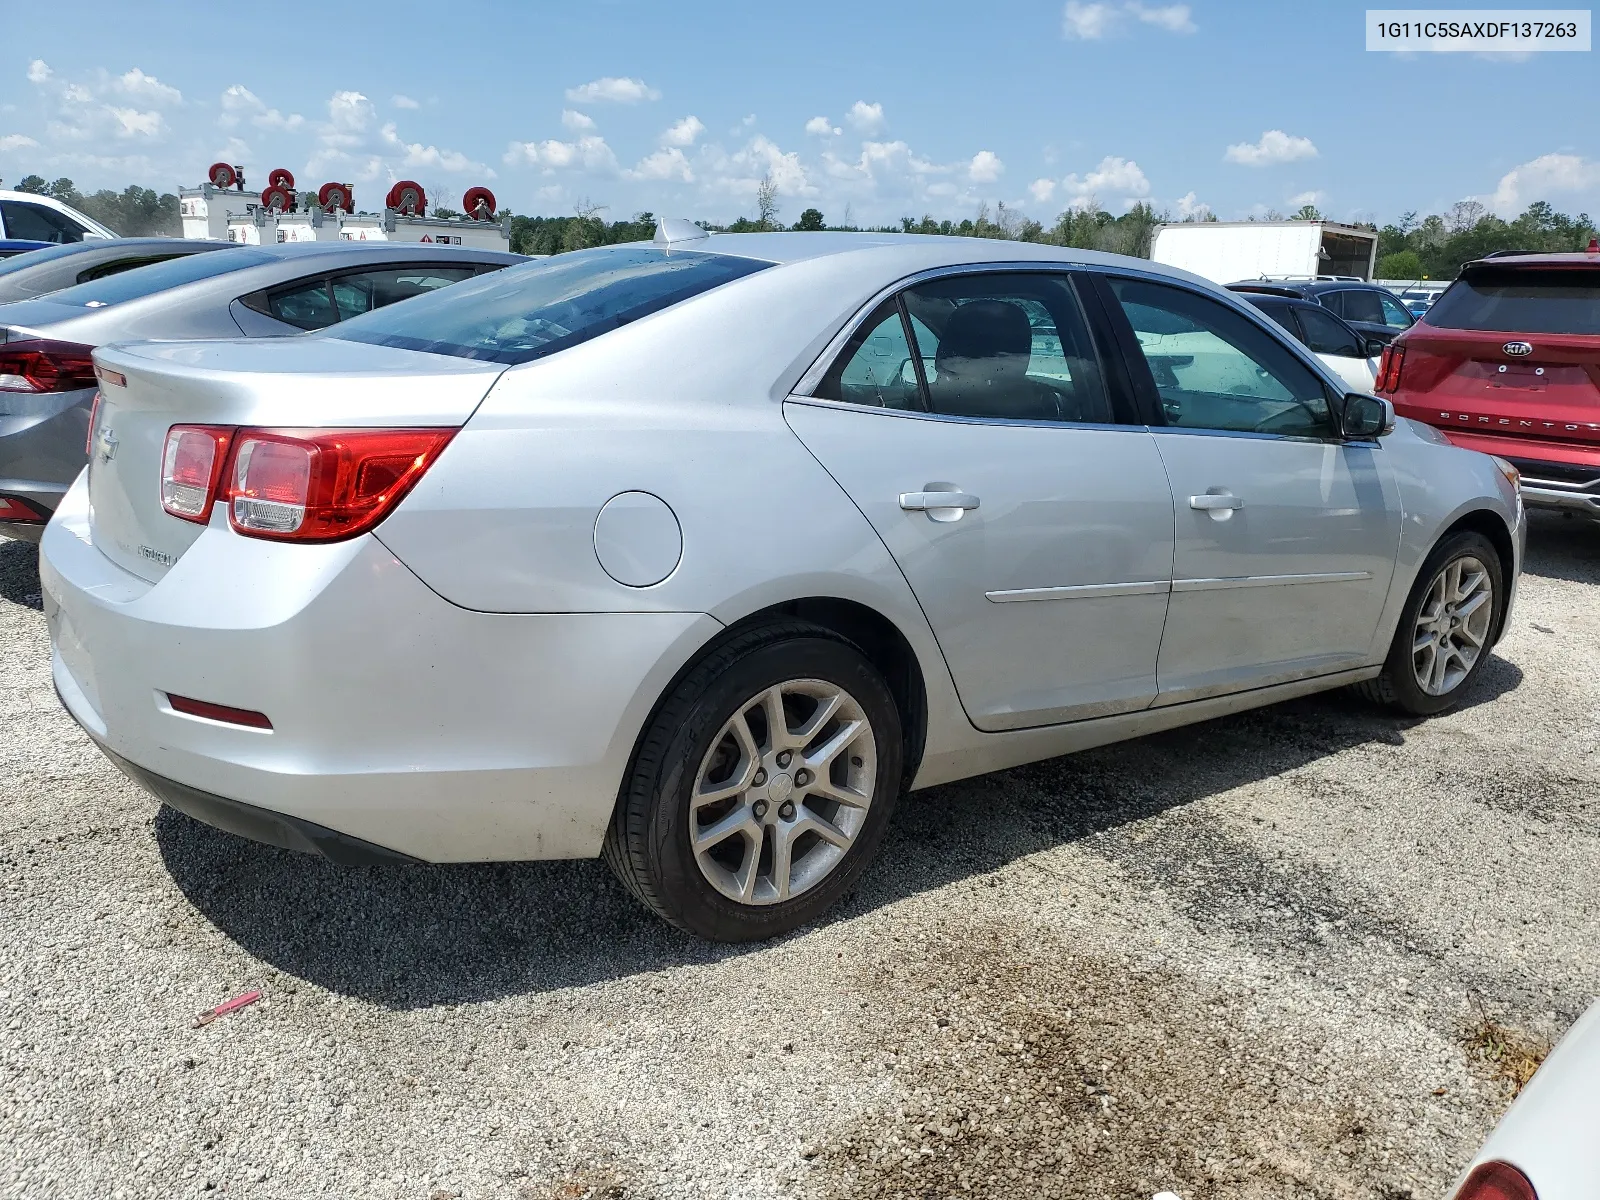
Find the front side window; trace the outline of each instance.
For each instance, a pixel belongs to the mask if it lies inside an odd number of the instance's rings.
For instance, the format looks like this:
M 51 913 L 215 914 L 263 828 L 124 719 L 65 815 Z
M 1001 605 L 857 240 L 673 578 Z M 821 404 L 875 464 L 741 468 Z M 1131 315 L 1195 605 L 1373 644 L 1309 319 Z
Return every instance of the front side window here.
M 7 237 L 64 244 L 81 241 L 85 232 L 82 226 L 65 215 L 43 205 L 8 200 L 0 202 L 0 214 L 3 218 Z
M 1298 311 L 1304 334 L 1304 343 L 1315 353 L 1346 357 L 1365 357 L 1360 343 L 1351 329 L 1330 315 L 1316 308 L 1307 307 Z
M 1414 322 L 1411 315 L 1400 301 L 1389 295 L 1381 292 L 1377 296 L 1383 313 L 1384 323 L 1391 328 L 1400 329 L 1409 328 Z
M 516 364 L 549 355 L 773 265 L 768 261 L 702 251 L 669 250 L 639 245 L 575 251 L 481 276 L 397 307 L 380 308 L 338 326 L 327 336 L 427 352 Z
M 1327 399 L 1317 374 L 1265 329 L 1217 300 L 1171 285 L 1115 277 L 1109 283 L 1133 329 L 1156 388 L 1167 424 L 1175 427 L 1319 437 L 1333 433 Z

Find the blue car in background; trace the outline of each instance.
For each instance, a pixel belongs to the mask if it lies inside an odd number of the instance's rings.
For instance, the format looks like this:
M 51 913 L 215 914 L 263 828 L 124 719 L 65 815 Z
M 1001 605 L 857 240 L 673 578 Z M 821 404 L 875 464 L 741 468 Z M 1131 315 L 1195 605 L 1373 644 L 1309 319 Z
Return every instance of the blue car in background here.
M 9 258 L 16 255 L 39 249 L 45 248 L 53 244 L 49 242 L 23 239 L 0 239 L 0 259 Z

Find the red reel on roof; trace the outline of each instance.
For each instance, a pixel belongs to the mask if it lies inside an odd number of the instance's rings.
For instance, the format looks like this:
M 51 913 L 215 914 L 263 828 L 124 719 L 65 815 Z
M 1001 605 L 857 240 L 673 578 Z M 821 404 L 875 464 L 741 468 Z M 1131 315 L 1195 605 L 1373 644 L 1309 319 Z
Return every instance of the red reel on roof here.
M 420 216 L 425 214 L 426 196 L 421 185 L 409 180 L 403 180 L 395 183 L 388 192 L 385 203 L 387 208 L 395 210 L 405 215 Z
M 338 210 L 349 212 L 353 211 L 352 190 L 348 183 L 326 182 L 317 192 L 319 205 L 327 214 Z
M 294 203 L 294 193 L 286 188 L 274 185 L 265 189 L 261 194 L 262 205 L 267 209 L 285 212 L 292 210 Z
M 271 171 L 268 182 L 270 186 L 280 188 L 292 192 L 295 185 L 294 177 L 290 171 L 284 168 L 276 168 Z
M 470 219 L 481 220 L 492 220 L 497 209 L 496 198 L 491 190 L 483 186 L 474 186 L 466 191 L 462 201 L 464 215 Z
M 223 162 L 217 162 L 212 164 L 208 171 L 208 181 L 217 188 L 226 189 L 233 187 L 238 179 L 238 173 L 233 165 Z

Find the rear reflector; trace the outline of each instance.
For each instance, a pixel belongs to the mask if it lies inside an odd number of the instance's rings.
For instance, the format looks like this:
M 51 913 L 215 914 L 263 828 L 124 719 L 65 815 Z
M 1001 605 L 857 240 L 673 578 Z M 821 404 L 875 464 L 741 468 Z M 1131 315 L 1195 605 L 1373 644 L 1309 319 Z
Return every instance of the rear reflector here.
M 208 522 L 218 481 L 221 475 L 232 433 L 231 429 L 216 427 L 180 425 L 169 429 L 164 449 L 161 488 L 162 505 L 166 512 L 179 518 L 200 523 Z
M 0 520 L 24 523 L 44 523 L 48 518 L 26 502 L 16 498 L 0 496 Z
M 1406 351 L 1404 344 L 1392 343 L 1383 350 L 1375 384 L 1375 390 L 1380 393 L 1392 393 L 1398 390 Z
M 91 354 L 94 347 L 49 339 L 28 338 L 0 343 L 0 391 L 31 393 L 54 393 L 95 387 L 95 374 Z
M 267 716 L 263 713 L 197 700 L 168 693 L 167 697 L 170 707 L 176 712 L 220 722 L 253 728 L 271 730 L 273 726 Z
M 1456 1194 L 1454 1200 L 1538 1200 L 1535 1189 L 1525 1175 L 1513 1165 L 1499 1161 L 1491 1161 L 1481 1164 L 1473 1170 Z
M 120 387 L 126 387 L 126 377 L 122 373 L 97 364 L 95 368 L 95 373 L 102 383 Z

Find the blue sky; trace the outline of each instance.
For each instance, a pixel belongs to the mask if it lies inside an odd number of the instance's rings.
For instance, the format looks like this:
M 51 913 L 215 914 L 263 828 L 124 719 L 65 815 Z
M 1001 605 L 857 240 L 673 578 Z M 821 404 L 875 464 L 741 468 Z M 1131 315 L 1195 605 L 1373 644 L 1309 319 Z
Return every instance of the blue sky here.
M 1392 220 L 1405 210 L 1438 211 L 1471 196 L 1509 214 L 1540 198 L 1568 211 L 1600 212 L 1600 72 L 1594 53 L 1550 53 L 1531 57 L 1367 54 L 1361 4 L 1073 0 L 1069 3 L 793 0 L 775 5 L 646 0 L 309 7 L 79 1 L 69 7 L 9 5 L 0 57 L 0 178 L 69 175 L 83 188 L 196 184 L 217 157 L 244 164 L 256 189 L 273 166 L 288 166 L 301 186 L 351 181 L 359 207 L 378 207 L 391 180 L 412 177 L 453 207 L 466 187 L 483 181 L 514 211 L 561 214 L 586 198 L 617 218 L 640 210 L 724 221 L 753 210 L 756 183 L 769 173 L 780 188 L 781 220 L 815 205 L 832 221 L 889 222 L 904 214 L 959 218 L 1000 202 L 1043 220 L 1091 198 L 1115 212 L 1142 198 L 1177 215 L 1204 207 L 1228 220 L 1313 202 L 1334 218 Z

